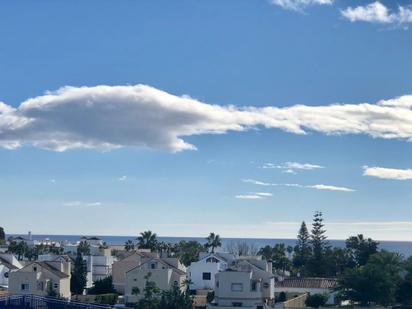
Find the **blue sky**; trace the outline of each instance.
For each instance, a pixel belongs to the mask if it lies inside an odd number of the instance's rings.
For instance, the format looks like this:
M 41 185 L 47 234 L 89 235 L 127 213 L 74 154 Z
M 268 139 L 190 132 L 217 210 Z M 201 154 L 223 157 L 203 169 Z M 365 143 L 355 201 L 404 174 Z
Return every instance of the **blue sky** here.
M 146 228 L 165 236 L 203 236 L 212 231 L 227 237 L 294 237 L 301 221 L 310 221 L 314 211 L 323 210 L 330 237 L 340 239 L 359 232 L 378 239 L 412 240 L 412 170 L 411 98 L 412 46 L 412 1 L 304 1 L 229 0 L 225 1 L 15 1 L 0 3 L 0 103 L 0 143 L 0 224 L 10 233 L 26 232 L 56 234 L 135 235 Z M 298 104 L 304 107 L 287 109 Z M 335 107 L 338 102 L 345 111 Z

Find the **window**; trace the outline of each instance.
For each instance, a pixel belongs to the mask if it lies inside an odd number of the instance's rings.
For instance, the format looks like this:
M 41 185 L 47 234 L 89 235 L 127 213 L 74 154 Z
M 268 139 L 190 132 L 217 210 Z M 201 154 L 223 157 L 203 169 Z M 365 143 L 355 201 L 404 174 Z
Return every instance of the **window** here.
M 243 290 L 243 284 L 241 283 L 232 283 L 231 286 L 231 291 L 234 292 L 242 292 Z
M 218 289 L 219 285 L 219 281 L 216 281 L 216 286 Z
M 21 291 L 29 291 L 30 289 L 30 285 L 26 283 L 25 284 L 21 284 Z
M 57 283 L 54 284 L 54 289 L 58 289 L 59 288 L 59 284 Z
M 37 266 L 34 266 L 33 269 L 34 272 L 37 272 Z
M 8 278 L 9 276 L 9 272 L 5 272 L 4 275 L 5 278 Z
M 256 291 L 257 287 L 257 282 L 256 281 L 252 281 L 251 286 L 251 291 Z
M 219 263 L 219 260 L 214 257 L 211 257 L 206 259 L 206 263 Z
M 263 286 L 265 288 L 269 288 L 269 284 L 268 283 L 264 283 Z
M 211 280 L 211 273 L 209 272 L 203 272 L 202 275 L 202 279 L 205 280 Z
M 150 265 L 150 269 L 156 269 L 157 267 L 157 263 L 151 263 Z
M 235 307 L 242 307 L 242 303 L 240 302 L 232 302 L 232 306 Z
M 259 309 L 263 309 L 264 307 L 260 305 L 255 308 Z

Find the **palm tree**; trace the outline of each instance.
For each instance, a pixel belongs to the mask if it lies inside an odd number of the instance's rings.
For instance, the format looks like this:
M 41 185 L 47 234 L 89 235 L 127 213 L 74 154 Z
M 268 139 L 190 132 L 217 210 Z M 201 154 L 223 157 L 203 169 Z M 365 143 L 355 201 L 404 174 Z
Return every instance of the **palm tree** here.
M 149 250 L 154 251 L 156 250 L 158 241 L 157 242 L 157 237 L 156 233 L 152 233 L 149 229 L 149 231 L 145 231 L 139 234 L 141 235 L 137 237 L 138 243 L 138 248 L 141 249 L 151 249 Z
M 125 250 L 129 252 L 130 251 L 134 250 L 135 246 L 132 240 L 127 240 L 125 243 L 124 248 L 125 246 Z
M 212 232 L 211 232 L 207 238 L 206 237 L 207 242 L 205 246 L 207 249 L 211 248 L 211 252 L 214 253 L 215 248 L 223 246 L 222 245 L 222 240 L 219 235 Z

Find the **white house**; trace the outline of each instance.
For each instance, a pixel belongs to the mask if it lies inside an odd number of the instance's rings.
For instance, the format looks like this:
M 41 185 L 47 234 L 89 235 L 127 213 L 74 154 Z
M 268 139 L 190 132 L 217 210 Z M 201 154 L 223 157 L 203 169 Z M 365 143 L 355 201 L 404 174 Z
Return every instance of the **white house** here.
M 9 277 L 9 292 L 13 294 L 32 294 L 44 296 L 47 296 L 51 290 L 64 298 L 71 298 L 70 285 L 70 263 L 66 264 L 60 261 L 56 261 L 54 262 L 33 262 L 17 270 L 11 271 Z
M 147 251 L 143 251 L 134 251 L 130 253 L 124 258 L 120 260 L 114 262 L 112 266 L 112 273 L 113 283 L 114 287 L 118 293 L 124 294 L 125 290 L 126 273 L 130 270 L 144 263 L 153 258 L 157 258 L 159 257 L 158 253 L 154 252 Z
M 328 299 L 327 304 L 331 305 L 335 304 L 335 294 L 334 289 L 337 284 L 337 278 L 286 278 L 281 281 L 276 282 L 275 287 L 275 294 L 278 295 L 283 291 L 286 295 L 287 299 L 293 298 L 299 295 L 307 293 L 312 294 L 324 294 L 328 295 Z
M 10 272 L 18 269 L 23 268 L 21 264 L 14 255 L 10 254 L 0 254 L 0 287 L 5 287 L 7 288 L 9 284 L 9 278 Z
M 215 276 L 218 272 L 225 271 L 228 267 L 234 263 L 235 258 L 232 254 L 226 253 L 208 253 L 200 253 L 198 261 L 192 262 L 188 268 L 188 272 L 189 286 L 190 290 L 213 290 L 215 286 Z
M 264 260 L 254 259 L 249 261 L 248 259 L 237 260 L 235 265 L 222 272 L 218 272 L 215 276 L 215 298 L 213 302 L 208 305 L 208 309 L 227 309 L 233 307 L 241 307 L 251 309 L 264 309 L 273 308 L 274 304 L 274 291 L 275 279 L 271 269 L 271 265 Z
M 145 287 L 147 276 L 150 276 L 150 281 L 153 281 L 160 290 L 169 290 L 176 284 L 183 292 L 186 288 L 186 270 L 183 264 L 181 264 L 179 260 L 175 258 L 152 258 L 146 262 L 126 272 L 125 287 L 125 302 L 130 303 L 137 302 L 140 298 L 142 294 L 136 295 L 132 292 L 136 289 L 143 291 Z

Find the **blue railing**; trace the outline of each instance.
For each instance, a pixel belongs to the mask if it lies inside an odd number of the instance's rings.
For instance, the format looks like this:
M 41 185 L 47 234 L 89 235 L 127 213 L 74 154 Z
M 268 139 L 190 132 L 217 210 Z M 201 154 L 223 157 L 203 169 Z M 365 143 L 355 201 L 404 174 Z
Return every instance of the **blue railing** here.
M 110 309 L 112 306 L 77 302 L 79 301 L 69 301 L 50 297 L 46 297 L 34 295 L 13 295 L 9 296 L 4 296 L 0 297 L 0 309 Z

